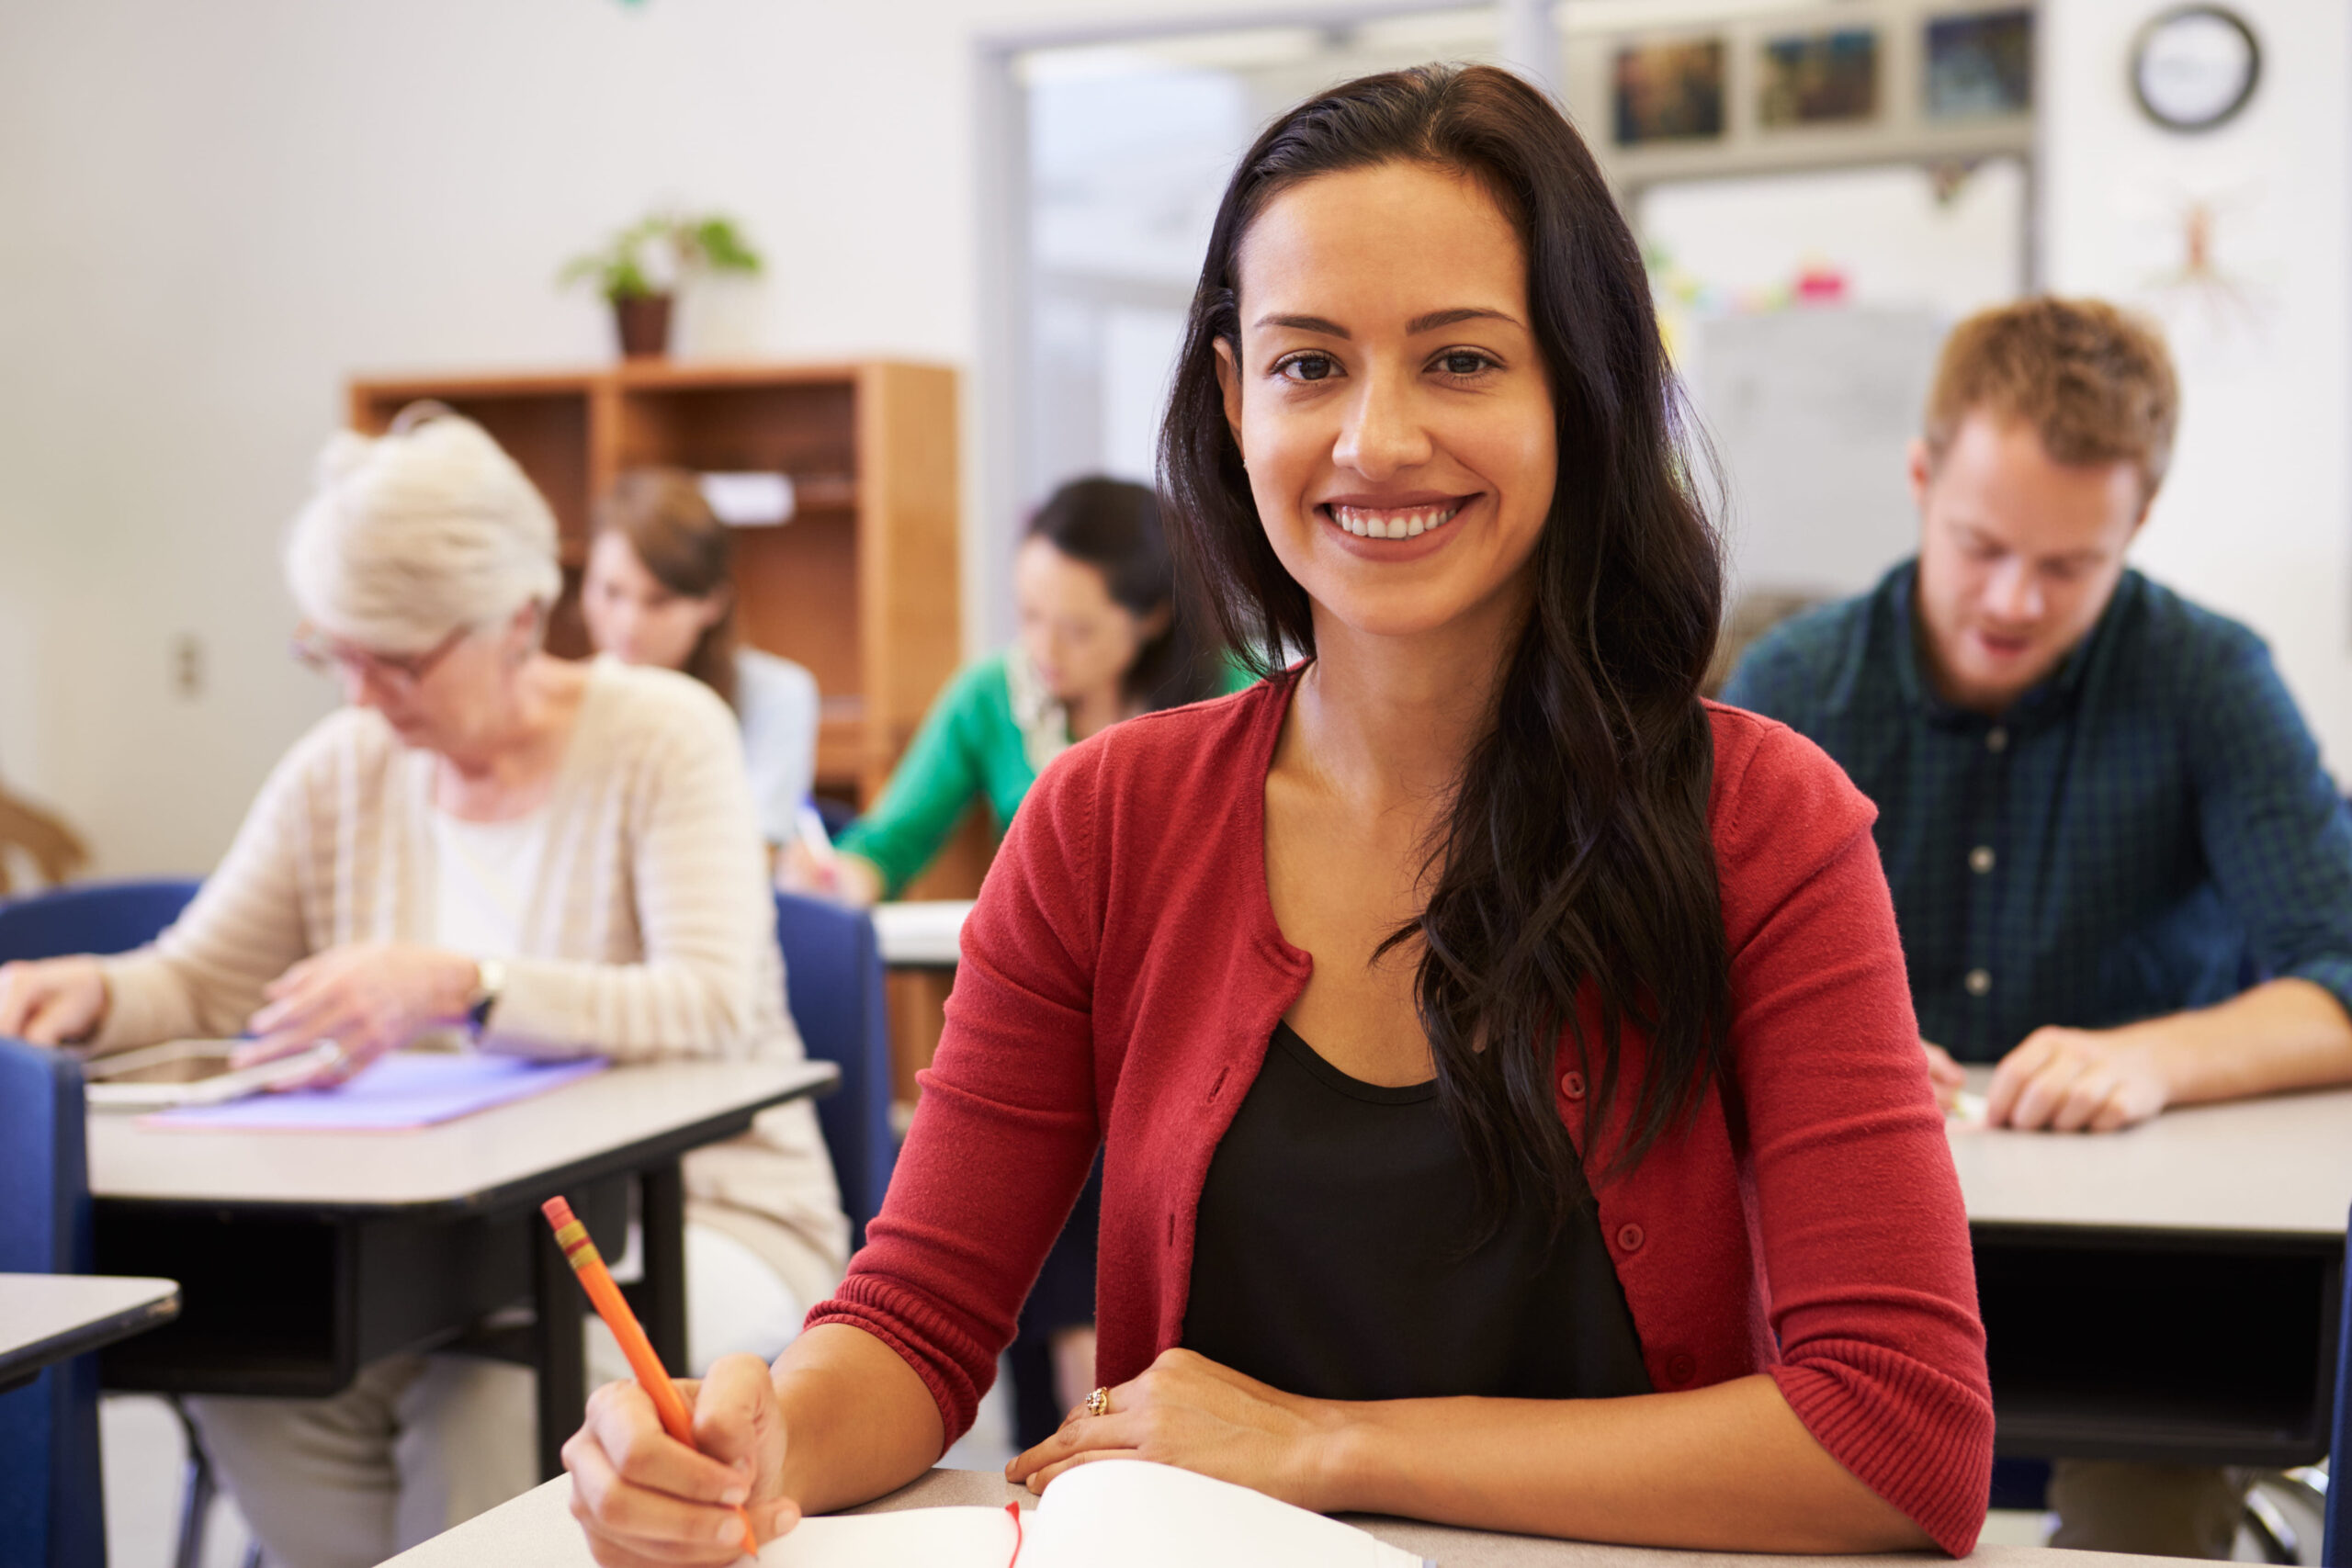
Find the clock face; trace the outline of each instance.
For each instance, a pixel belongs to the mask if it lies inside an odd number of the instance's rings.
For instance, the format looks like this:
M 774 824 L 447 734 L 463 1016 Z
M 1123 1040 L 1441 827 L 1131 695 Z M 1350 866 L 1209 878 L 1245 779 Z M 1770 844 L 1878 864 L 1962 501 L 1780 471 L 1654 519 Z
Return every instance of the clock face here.
M 2200 130 L 2216 127 L 2234 116 L 2251 97 L 2261 69 L 2259 46 L 2249 26 L 2233 12 L 2217 6 L 2196 5 L 2179 7 L 2158 16 L 2143 28 L 2135 43 L 2132 64 L 2132 87 L 2143 109 L 2162 126 L 2179 130 Z

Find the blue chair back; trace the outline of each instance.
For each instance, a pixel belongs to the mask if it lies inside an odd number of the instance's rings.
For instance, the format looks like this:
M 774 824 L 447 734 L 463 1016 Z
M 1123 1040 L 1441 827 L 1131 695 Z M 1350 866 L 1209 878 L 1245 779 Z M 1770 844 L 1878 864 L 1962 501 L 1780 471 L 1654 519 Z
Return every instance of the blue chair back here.
M 785 961 L 788 1008 L 810 1058 L 836 1063 L 841 1074 L 835 1092 L 817 1101 L 817 1111 L 853 1228 L 853 1245 L 862 1245 L 866 1224 L 878 1211 L 896 1160 L 896 1139 L 889 1121 L 893 1082 L 880 952 L 870 915 L 820 900 L 781 892 L 776 895 L 777 934 Z
M 196 880 L 160 879 L 73 886 L 0 903 L 0 962 L 44 958 L 80 953 L 111 953 L 128 951 L 148 942 L 176 919 L 201 885 Z
M 2352 1526 L 2346 1511 L 2352 1511 L 2352 1226 L 2347 1226 L 2347 1265 L 2340 1302 L 2339 1348 L 2335 1370 L 2335 1404 L 2329 1450 L 2331 1482 L 2326 1490 L 2324 1512 L 2324 1534 L 2321 1561 L 2328 1568 L 2346 1568 L 2352 1556 L 2352 1539 L 2346 1534 Z
M 98 1442 L 96 1358 L 86 1354 L 42 1372 L 30 1383 L 0 1395 L 0 1563 L 43 1568 L 104 1568 L 106 1558 Z M 93 1247 L 82 1072 L 71 1055 L 0 1039 L 0 1273 L 91 1272 Z

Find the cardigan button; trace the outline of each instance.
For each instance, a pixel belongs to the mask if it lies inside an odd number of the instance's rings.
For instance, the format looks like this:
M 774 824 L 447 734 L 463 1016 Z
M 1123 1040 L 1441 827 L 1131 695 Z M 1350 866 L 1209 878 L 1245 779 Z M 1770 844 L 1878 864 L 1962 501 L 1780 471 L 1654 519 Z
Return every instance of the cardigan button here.
M 1560 1079 L 1560 1089 L 1565 1098 L 1573 1100 L 1578 1100 L 1584 1098 L 1586 1091 L 1585 1080 L 1580 1073 L 1572 1071 L 1563 1074 Z
M 1629 1253 L 1637 1251 L 1645 1245 L 1645 1234 L 1640 1224 L 1629 1223 L 1620 1227 L 1616 1238 L 1622 1249 Z
M 1665 1367 L 1668 1382 L 1679 1384 L 1690 1382 L 1697 1374 L 1697 1364 L 1694 1357 L 1687 1353 L 1676 1353 L 1668 1359 Z

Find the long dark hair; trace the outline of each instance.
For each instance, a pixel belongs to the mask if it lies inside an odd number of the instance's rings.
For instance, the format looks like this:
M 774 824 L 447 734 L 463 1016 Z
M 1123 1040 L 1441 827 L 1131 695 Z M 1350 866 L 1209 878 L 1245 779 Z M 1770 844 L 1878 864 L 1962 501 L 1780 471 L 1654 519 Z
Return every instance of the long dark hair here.
M 729 529 L 717 519 L 693 476 L 684 470 L 655 467 L 625 471 L 595 506 L 594 534 L 617 533 L 627 541 L 646 570 L 670 592 L 693 600 L 725 594 L 726 606 L 697 640 L 683 670 L 713 689 L 732 707 L 736 694 L 736 608 L 730 573 L 731 540 Z
M 1058 488 L 1031 518 L 1023 537 L 1043 539 L 1065 556 L 1098 570 L 1114 602 L 1141 618 L 1167 609 L 1168 627 L 1142 646 L 1122 680 L 1123 695 L 1147 712 L 1179 705 L 1214 695 L 1218 686 L 1216 660 L 1202 645 L 1178 598 L 1174 568 L 1157 495 L 1148 486 L 1097 476 L 1070 480 Z
M 1251 223 L 1281 192 L 1320 175 L 1396 163 L 1419 163 L 1477 179 L 1515 225 L 1526 254 L 1530 307 L 1555 412 L 1558 485 L 1532 559 L 1533 607 L 1501 674 L 1491 726 L 1469 755 L 1431 852 L 1428 905 L 1381 949 L 1421 937 L 1416 1005 L 1434 1054 L 1441 1100 L 1469 1151 L 1487 1233 L 1529 1180 L 1555 1227 L 1575 1202 L 1577 1152 L 1563 1125 L 1555 1045 L 1565 1029 L 1591 1091 L 1589 1127 L 1606 1128 L 1620 1093 L 1634 1093 L 1628 1136 L 1595 1181 L 1625 1170 L 1696 1109 L 1721 1075 L 1729 1010 L 1728 969 L 1709 820 L 1713 737 L 1697 693 L 1716 636 L 1723 589 L 1718 538 L 1697 490 L 1704 449 L 1689 441 L 1637 247 L 1583 142 L 1548 99 L 1512 75 L 1492 67 L 1425 66 L 1343 84 L 1279 118 L 1244 156 L 1223 197 L 1194 298 L 1160 444 L 1176 556 L 1230 641 L 1268 674 L 1281 651 L 1315 652 L 1310 601 L 1269 547 L 1227 418 L 1216 372 L 1216 344 L 1239 355 L 1237 252 Z M 1629 1022 L 1649 1039 L 1639 1084 L 1620 1084 L 1621 1035 Z M 1590 1032 L 1579 1005 L 1598 1009 Z

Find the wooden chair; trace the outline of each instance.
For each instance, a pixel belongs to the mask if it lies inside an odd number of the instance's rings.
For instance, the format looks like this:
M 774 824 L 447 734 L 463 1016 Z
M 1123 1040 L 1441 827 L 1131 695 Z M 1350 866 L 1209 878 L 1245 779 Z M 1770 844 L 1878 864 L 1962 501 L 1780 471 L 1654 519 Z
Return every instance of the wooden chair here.
M 81 839 L 60 818 L 0 788 L 0 897 L 14 891 L 7 851 L 13 848 L 25 852 L 39 868 L 43 880 L 51 886 L 62 885 L 89 862 L 89 852 Z

